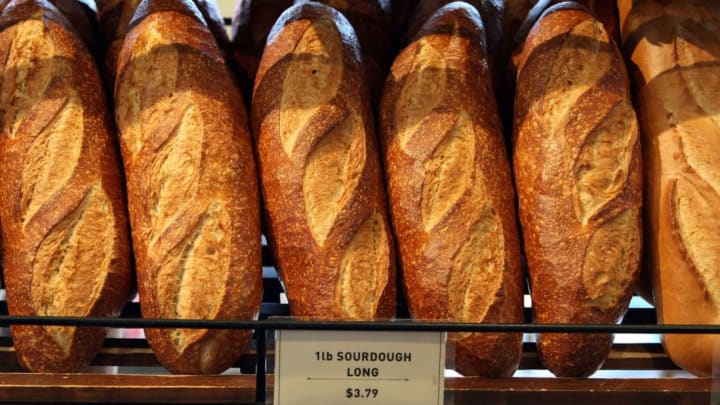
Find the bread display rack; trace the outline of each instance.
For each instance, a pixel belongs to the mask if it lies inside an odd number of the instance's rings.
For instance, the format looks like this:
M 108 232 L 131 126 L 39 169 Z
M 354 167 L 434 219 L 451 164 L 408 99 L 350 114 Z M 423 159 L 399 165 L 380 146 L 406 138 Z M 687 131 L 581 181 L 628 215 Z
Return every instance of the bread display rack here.
M 385 331 L 520 332 L 524 334 L 519 371 L 511 378 L 464 377 L 449 369 L 445 374 L 445 404 L 561 404 L 565 403 L 592 404 L 635 404 L 647 401 L 653 404 L 697 404 L 720 403 L 720 380 L 693 376 L 677 367 L 666 354 L 660 342 L 660 334 L 720 334 L 720 325 L 658 325 L 654 308 L 635 296 L 622 325 L 569 325 L 533 323 L 532 308 L 526 291 L 523 324 L 469 324 L 410 321 L 403 297 L 398 298 L 397 321 L 354 322 L 302 320 L 291 318 L 283 287 L 274 266 L 274 260 L 268 247 L 263 245 L 263 297 L 258 321 L 214 321 L 170 319 L 142 319 L 138 299 L 128 302 L 119 318 L 88 318 L 9 316 L 4 287 L 0 284 L 0 403 L 57 403 L 260 404 L 272 402 L 274 385 L 275 331 L 285 329 L 313 330 L 320 334 L 341 330 Z M 230 370 L 220 375 L 173 375 L 161 366 L 144 338 L 142 327 L 163 328 L 198 328 L 255 330 L 252 339 L 246 351 Z M 15 324 L 107 327 L 109 332 L 102 349 L 88 369 L 78 373 L 30 373 L 23 370 L 18 361 L 8 327 Z M 555 378 L 547 371 L 539 360 L 533 334 L 541 332 L 594 333 L 616 333 L 616 342 L 601 370 L 589 378 Z
M 720 327 L 707 325 L 657 326 L 654 310 L 647 306 L 631 307 L 622 325 L 539 325 L 530 323 L 531 311 L 526 307 L 526 323 L 511 325 L 476 325 L 398 321 L 392 322 L 312 322 L 289 319 L 288 305 L 281 302 L 282 286 L 273 267 L 264 267 L 264 297 L 259 321 L 222 322 L 218 321 L 146 320 L 140 319 L 140 309 L 136 301 L 128 303 L 118 319 L 100 319 L 9 317 L 2 289 L 0 307 L 0 403 L 147 403 L 242 404 L 271 402 L 273 392 L 274 334 L 275 329 L 314 329 L 319 331 L 344 330 L 428 330 L 521 331 L 529 334 L 541 331 L 614 332 L 618 336 L 631 333 L 649 337 L 638 343 L 616 343 L 601 371 L 591 378 L 573 379 L 551 377 L 543 368 L 536 355 L 534 343 L 525 341 L 519 370 L 515 377 L 499 379 L 448 376 L 445 381 L 445 404 L 508 403 L 590 403 L 635 404 L 641 401 L 650 401 L 654 404 L 686 404 L 709 403 L 720 399 L 720 387 L 710 378 L 697 378 L 678 369 L 665 354 L 657 338 L 657 333 L 720 333 Z M 138 329 L 146 326 L 169 327 L 199 327 L 256 329 L 255 334 L 247 351 L 228 373 L 212 376 L 171 375 L 161 367 L 144 339 L 137 335 Z M 112 328 L 102 350 L 85 372 L 68 374 L 35 374 L 23 372 L 18 363 L 7 328 L 12 323 L 80 325 L 103 325 Z M 264 246 L 263 261 L 267 266 L 272 260 L 269 250 Z M 398 309 L 398 319 L 407 319 L 407 309 L 403 306 Z

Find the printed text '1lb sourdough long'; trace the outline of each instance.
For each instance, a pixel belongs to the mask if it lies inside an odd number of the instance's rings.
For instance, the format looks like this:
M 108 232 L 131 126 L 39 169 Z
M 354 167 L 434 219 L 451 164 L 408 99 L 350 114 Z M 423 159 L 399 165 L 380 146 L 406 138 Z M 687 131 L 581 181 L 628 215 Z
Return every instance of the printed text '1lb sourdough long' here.
M 612 323 L 620 321 L 626 311 L 638 274 L 642 240 L 641 217 L 641 155 L 636 118 L 631 104 L 628 80 L 620 53 L 600 22 L 594 19 L 584 7 L 573 3 L 563 3 L 547 10 L 530 31 L 519 57 L 514 129 L 514 164 L 521 222 L 536 320 L 540 323 Z M 591 374 L 605 361 L 612 344 L 612 336 L 607 334 L 543 334 L 538 341 L 539 356 L 547 368 L 558 376 L 583 376 Z
M 263 193 L 272 242 L 280 271 L 286 287 L 292 315 L 299 316 L 362 319 L 393 317 L 395 310 L 395 268 L 392 237 L 387 218 L 387 203 L 382 182 L 373 121 L 357 39 L 350 24 L 339 12 L 320 4 L 310 2 L 294 6 L 283 13 L 271 32 L 256 78 L 253 100 L 253 127 L 256 138 Z
M 111 136 L 110 114 L 97 68 L 87 48 L 70 24 L 53 5 L 43 0 L 23 0 L 10 3 L 0 19 L 0 65 L 3 69 L 0 87 L 0 116 L 2 131 L 0 135 L 0 215 L 2 219 L 3 263 L 9 313 L 14 315 L 65 316 L 117 316 L 127 301 L 131 282 L 130 247 L 119 157 Z M 66 372 L 78 370 L 89 362 L 101 348 L 105 335 L 104 328 L 82 328 L 71 326 L 17 326 L 11 328 L 14 344 L 20 363 L 29 370 L 40 372 Z
M 150 318 L 195 319 L 251 319 L 258 314 L 261 296 L 260 225 L 258 190 L 250 137 L 240 94 L 229 74 L 222 55 L 196 6 L 189 0 L 145 0 L 140 4 L 132 21 L 119 57 L 115 97 L 117 122 L 126 172 L 129 208 L 142 315 Z M 218 373 L 231 366 L 247 345 L 252 332 L 244 330 L 146 329 L 147 339 L 162 364 L 175 373 Z
M 482 21 L 477 11 L 471 5 L 454 3 L 437 11 L 396 59 L 386 83 L 381 110 L 382 137 L 394 228 L 396 232 L 410 311 L 414 318 L 450 320 L 462 322 L 517 323 L 523 322 L 522 275 L 514 196 L 510 168 L 492 88 Z M 517 368 L 521 352 L 521 334 L 497 334 L 461 333 L 450 336 L 456 348 L 455 367 L 465 375 L 510 376 Z

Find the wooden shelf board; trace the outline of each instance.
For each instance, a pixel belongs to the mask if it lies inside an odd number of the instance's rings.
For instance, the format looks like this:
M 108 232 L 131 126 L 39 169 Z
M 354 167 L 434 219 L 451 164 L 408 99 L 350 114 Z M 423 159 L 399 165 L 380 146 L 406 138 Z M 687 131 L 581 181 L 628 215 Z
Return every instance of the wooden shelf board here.
M 640 379 L 608 379 L 528 378 L 488 379 L 469 377 L 446 379 L 446 404 L 460 405 L 482 403 L 525 404 L 530 403 L 534 404 L 585 403 L 614 405 L 648 403 L 655 405 L 676 404 L 708 404 L 718 400 L 718 394 L 712 392 L 712 380 L 700 378 L 662 378 Z
M 57 374 L 0 373 L 0 402 L 66 403 L 71 402 L 106 403 L 184 403 L 203 404 L 228 403 L 255 403 L 255 375 L 233 375 L 205 376 L 178 375 L 92 374 L 85 373 Z

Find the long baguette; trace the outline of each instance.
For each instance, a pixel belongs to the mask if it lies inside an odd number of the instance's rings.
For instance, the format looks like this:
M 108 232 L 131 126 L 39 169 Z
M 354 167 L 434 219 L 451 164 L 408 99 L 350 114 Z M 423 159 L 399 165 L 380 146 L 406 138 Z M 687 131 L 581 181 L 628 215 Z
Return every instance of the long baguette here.
M 222 55 L 197 7 L 189 0 L 145 0 L 138 6 L 119 56 L 115 97 L 117 125 L 120 131 L 121 149 L 126 172 L 129 208 L 141 306 L 144 317 L 180 319 L 250 319 L 258 315 L 262 289 L 260 249 L 259 197 L 250 136 L 240 94 L 231 77 Z M 218 373 L 231 366 L 244 350 L 251 336 L 250 331 L 236 330 L 146 329 L 146 337 L 161 363 L 174 373 Z
M 720 323 L 720 188 L 720 38 L 720 6 L 717 2 L 695 1 L 620 1 L 624 46 L 634 80 L 644 148 L 646 188 L 647 250 L 650 264 L 653 293 L 659 324 L 705 324 L 716 325 Z M 717 355 L 720 345 L 720 335 L 665 335 L 663 343 L 670 358 L 681 367 L 701 376 L 717 375 L 719 362 Z
M 272 31 L 256 77 L 253 100 L 253 123 L 270 237 L 288 296 L 291 313 L 296 316 L 360 319 L 388 318 L 395 314 L 395 267 L 392 238 L 387 218 L 387 203 L 382 182 L 373 121 L 357 38 L 347 19 L 334 9 L 318 3 L 309 2 L 291 7 L 282 14 Z
M 403 278 L 412 316 L 419 319 L 439 319 L 463 322 L 518 323 L 523 321 L 523 281 L 512 179 L 497 108 L 494 102 L 482 21 L 476 9 L 467 4 L 453 3 L 439 9 L 426 23 L 412 42 L 396 58 L 386 83 L 381 109 L 382 138 L 394 229 L 397 235 Z M 454 367 L 465 375 L 511 376 L 519 364 L 521 350 L 521 334 L 497 334 L 464 333 L 450 336 L 456 350 Z
M 110 114 L 97 68 L 88 50 L 64 16 L 49 2 L 42 0 L 18 0 L 10 3 L 0 19 L 0 65 L 3 71 L 0 87 L 0 172 L 4 173 L 0 187 L 0 211 L 8 308 L 11 315 L 70 316 L 117 316 L 127 301 L 132 277 L 128 225 L 118 152 L 111 136 Z M 29 370 L 37 372 L 63 372 L 76 371 L 87 365 L 101 348 L 105 335 L 104 328 L 17 325 L 10 327 L 19 362 Z
M 620 53 L 600 22 L 594 19 L 583 6 L 569 2 L 554 6 L 544 12 L 529 34 L 519 57 L 515 111 L 515 136 L 514 164 L 521 220 L 535 316 L 538 323 L 618 323 L 626 311 L 638 273 L 642 242 L 641 213 L 642 194 L 641 155 L 637 123 L 631 103 L 628 79 Z M 605 361 L 612 344 L 612 336 L 605 334 L 544 334 L 539 337 L 538 346 L 541 361 L 558 376 L 583 376 L 591 374 Z

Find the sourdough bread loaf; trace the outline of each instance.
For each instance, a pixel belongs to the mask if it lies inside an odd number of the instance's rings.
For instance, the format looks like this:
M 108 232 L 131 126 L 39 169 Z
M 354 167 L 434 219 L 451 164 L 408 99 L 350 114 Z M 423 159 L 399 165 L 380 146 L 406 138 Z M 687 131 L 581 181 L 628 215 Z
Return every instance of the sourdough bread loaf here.
M 127 301 L 132 277 L 127 217 L 119 158 L 111 132 L 109 109 L 94 59 L 67 20 L 52 4 L 43 0 L 16 0 L 7 7 L 0 18 L 0 65 L 3 71 L 0 87 L 0 167 L 4 179 L 0 184 L 0 215 L 2 222 L 3 268 L 7 291 L 8 310 L 11 315 L 46 316 L 117 316 Z M 101 348 L 105 335 L 104 328 L 14 325 L 11 329 L 13 341 L 19 361 L 26 369 L 36 372 L 65 372 L 76 371 L 87 365 Z
M 629 83 L 621 55 L 601 23 L 592 17 L 584 7 L 573 3 L 563 3 L 546 10 L 531 30 L 519 55 L 514 124 L 514 165 L 521 221 L 535 317 L 538 323 L 578 323 L 583 324 L 620 322 L 626 310 L 638 273 L 642 242 L 641 215 L 642 192 L 641 155 L 637 124 L 629 93 Z M 604 361 L 612 345 L 612 336 L 605 334 L 565 334 L 542 334 L 537 342 L 540 358 L 553 373 L 560 376 L 586 376 L 595 371 Z
M 252 114 L 269 234 L 286 291 L 293 316 L 345 319 L 391 318 L 395 312 L 395 262 L 392 237 L 387 218 L 387 203 L 382 180 L 373 121 L 358 42 L 347 19 L 337 11 L 319 3 L 309 2 L 291 7 L 283 13 L 272 30 L 255 81 Z
M 647 252 L 650 263 L 653 292 L 659 324 L 716 324 L 720 323 L 720 149 L 720 3 L 689 0 L 685 1 L 619 1 L 623 24 L 623 44 L 634 80 L 644 151 Z M 720 362 L 720 335 L 664 335 L 664 346 L 671 359 L 682 368 L 701 376 L 717 375 Z
M 142 315 L 151 318 L 229 320 L 252 319 L 258 315 L 262 290 L 259 203 L 258 189 L 250 135 L 240 93 L 231 78 L 223 57 L 198 8 L 189 0 L 145 0 L 138 6 L 119 56 L 115 93 L 116 117 L 126 175 L 130 216 Z M 146 329 L 146 336 L 159 361 L 174 373 L 218 373 L 230 367 L 243 352 L 251 336 L 248 330 Z
M 457 2 L 441 7 L 424 25 L 417 35 L 395 60 L 385 86 L 381 108 L 381 134 L 393 225 L 397 238 L 404 284 L 412 317 L 423 320 L 447 320 L 471 323 L 521 323 L 523 319 L 523 282 L 512 179 L 497 108 L 494 101 L 482 20 L 476 10 L 468 4 Z M 458 333 L 449 336 L 455 351 L 455 368 L 464 375 L 511 376 L 518 365 L 521 353 L 521 334 L 477 333 Z

